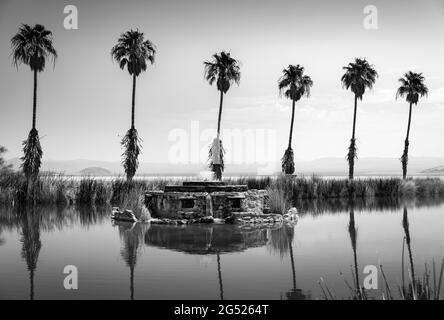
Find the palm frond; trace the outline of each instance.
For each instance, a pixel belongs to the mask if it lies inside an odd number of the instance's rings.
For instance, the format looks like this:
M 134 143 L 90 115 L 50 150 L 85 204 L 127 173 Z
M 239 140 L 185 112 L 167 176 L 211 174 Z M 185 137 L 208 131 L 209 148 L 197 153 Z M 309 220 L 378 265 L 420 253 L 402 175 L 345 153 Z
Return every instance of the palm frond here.
M 408 160 L 409 145 L 409 141 L 407 139 L 405 142 L 405 147 L 403 153 L 403 154 L 400 159 L 400 160 L 402 164 L 403 173 L 403 177 L 405 178 L 407 174 Z
M 212 144 L 209 149 L 209 166 L 210 170 L 214 173 L 214 178 L 218 180 L 222 180 L 222 174 L 224 170 L 224 159 L 225 149 L 224 151 L 222 140 L 215 138 Z M 220 156 L 219 157 L 218 161 L 214 161 L 214 157 L 216 156 L 216 158 L 218 154 Z
M 349 163 L 349 175 L 351 179 L 353 177 L 354 163 L 355 159 L 358 159 L 357 154 L 356 139 L 351 139 L 349 148 L 348 149 L 347 159 Z
M 425 79 L 422 73 L 416 73 L 409 70 L 403 77 L 398 80 L 401 85 L 398 89 L 396 94 L 396 98 L 405 97 L 407 102 L 411 103 L 416 105 L 420 98 L 428 95 L 428 88 L 424 83 Z
M 144 40 L 144 33 L 137 30 L 131 30 L 124 33 L 119 37 L 116 45 L 111 50 L 111 56 L 119 65 L 122 70 L 126 67 L 129 74 L 139 76 L 141 72 L 146 71 L 147 67 L 147 61 L 151 64 L 155 64 L 156 46 L 149 40 Z
M 286 97 L 295 101 L 300 100 L 304 95 L 308 98 L 310 94 L 310 90 L 313 85 L 312 79 L 308 76 L 303 74 L 304 72 L 304 67 L 297 65 L 290 65 L 282 71 L 283 75 L 281 77 L 278 81 L 278 86 L 280 94 Z
M 39 139 L 38 131 L 34 127 L 29 133 L 27 140 L 23 141 L 23 146 L 24 156 L 21 158 L 22 162 L 21 167 L 26 176 L 28 180 L 31 179 L 35 180 L 37 178 L 41 164 L 41 159 L 43 154 Z
M 127 178 L 127 180 L 132 180 L 137 170 L 138 166 L 138 157 L 141 151 L 141 139 L 139 138 L 137 130 L 134 128 L 130 128 L 127 132 L 123 138 L 121 144 L 125 150 L 122 155 L 123 159 L 122 164 L 124 168 Z
M 11 38 L 12 57 L 13 63 L 17 68 L 19 64 L 29 65 L 32 71 L 36 70 L 36 71 L 40 72 L 44 70 L 48 57 L 52 60 L 54 64 L 57 57 L 57 52 L 54 47 L 53 42 L 52 32 L 45 29 L 44 25 L 37 24 L 33 27 L 23 23 L 19 28 L 19 32 Z
M 281 161 L 282 161 L 282 171 L 284 174 L 288 174 L 290 175 L 294 173 L 295 172 L 294 155 L 293 151 L 291 147 L 288 147 L 285 152 L 283 157 Z
M 232 58 L 229 52 L 222 51 L 220 54 L 213 54 L 213 61 L 204 61 L 204 76 L 211 86 L 215 82 L 216 82 L 218 90 L 226 93 L 234 82 L 239 85 L 241 75 L 240 68 L 240 63 L 237 59 Z
M 366 59 L 356 58 L 354 62 L 350 63 L 346 66 L 342 67 L 345 72 L 341 79 L 342 84 L 345 89 L 350 89 L 361 101 L 366 89 L 372 89 L 378 75 L 373 65 L 370 65 Z

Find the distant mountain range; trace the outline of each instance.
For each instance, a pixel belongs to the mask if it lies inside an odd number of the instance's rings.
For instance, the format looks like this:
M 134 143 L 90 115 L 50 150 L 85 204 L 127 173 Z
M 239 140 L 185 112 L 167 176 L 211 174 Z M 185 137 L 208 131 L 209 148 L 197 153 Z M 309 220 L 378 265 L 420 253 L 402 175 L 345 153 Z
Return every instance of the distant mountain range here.
M 44 160 L 42 164 L 41 170 L 74 175 L 123 175 L 124 172 L 120 162 L 111 162 L 87 160 L 70 160 L 64 161 Z M 346 176 L 348 173 L 348 164 L 344 158 L 321 158 L 316 160 L 306 161 L 296 160 L 296 174 L 309 175 L 315 174 L 325 176 Z M 140 163 L 138 171 L 138 175 L 169 176 L 194 176 L 207 169 L 206 164 L 179 164 L 157 163 Z M 369 158 L 357 159 L 355 171 L 356 175 L 370 176 L 401 175 L 401 164 L 398 158 Z M 444 175 L 444 158 L 424 157 L 409 158 L 409 174 L 414 175 Z M 268 166 L 253 164 L 227 164 L 226 167 L 225 175 L 245 175 L 272 174 L 280 172 L 280 163 L 276 162 Z M 20 164 L 20 159 L 15 158 L 8 161 L 17 170 Z
M 427 174 L 444 174 L 444 166 L 438 166 L 440 167 L 436 167 L 422 171 L 422 173 Z
M 106 169 L 99 167 L 89 167 L 79 171 L 79 175 L 86 176 L 107 176 L 112 175 L 112 172 Z

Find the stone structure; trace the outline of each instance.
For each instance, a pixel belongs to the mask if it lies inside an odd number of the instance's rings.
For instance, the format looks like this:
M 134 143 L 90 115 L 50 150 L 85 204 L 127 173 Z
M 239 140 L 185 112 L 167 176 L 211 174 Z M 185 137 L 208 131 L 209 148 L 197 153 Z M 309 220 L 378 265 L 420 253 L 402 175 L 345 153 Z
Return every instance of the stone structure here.
M 225 219 L 236 213 L 247 212 L 251 214 L 262 214 L 266 209 L 265 203 L 266 197 L 266 191 L 262 190 L 248 190 L 247 185 L 228 185 L 223 182 L 202 182 L 186 181 L 181 185 L 165 186 L 164 191 L 152 191 L 145 194 L 145 205 L 150 211 L 152 217 L 157 218 L 180 219 L 197 219 L 210 216 L 217 219 Z

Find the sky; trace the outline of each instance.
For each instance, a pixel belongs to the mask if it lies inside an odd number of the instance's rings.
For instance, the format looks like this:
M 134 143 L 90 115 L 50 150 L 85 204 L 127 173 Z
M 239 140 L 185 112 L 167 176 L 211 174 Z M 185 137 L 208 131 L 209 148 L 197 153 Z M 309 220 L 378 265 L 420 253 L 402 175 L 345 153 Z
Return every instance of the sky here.
M 314 81 L 311 96 L 297 102 L 294 128 L 293 147 L 296 158 L 307 160 L 325 157 L 345 157 L 351 135 L 353 111 L 353 94 L 341 87 L 342 67 L 357 57 L 365 57 L 378 70 L 379 76 L 373 90 L 367 92 L 358 107 L 357 124 L 358 157 L 401 157 L 407 127 L 408 105 L 404 100 L 395 98 L 399 78 L 408 70 L 424 73 L 430 94 L 414 107 L 410 144 L 410 157 L 444 157 L 444 0 L 306 1 L 215 0 L 118 1 L 110 0 L 32 1 L 0 1 L 0 143 L 9 149 L 7 158 L 22 156 L 21 143 L 29 132 L 31 124 L 33 77 L 28 66 L 12 66 L 10 40 L 21 23 L 33 24 L 40 23 L 53 32 L 58 58 L 54 67 L 49 64 L 39 76 L 37 122 L 45 159 L 58 160 L 84 159 L 110 161 L 120 161 L 121 151 L 120 140 L 130 125 L 130 115 L 132 80 L 127 71 L 122 71 L 111 59 L 110 50 L 122 32 L 137 28 L 157 46 L 156 63 L 137 79 L 136 106 L 136 125 L 143 141 L 142 162 L 194 161 L 206 152 L 217 125 L 219 93 L 204 80 L 203 61 L 210 59 L 212 54 L 225 50 L 241 62 L 241 85 L 231 87 L 224 100 L 222 127 L 226 135 L 235 133 L 225 145 L 237 144 L 237 148 L 246 154 L 238 159 L 242 163 L 252 152 L 259 158 L 279 160 L 287 146 L 291 114 L 291 102 L 278 95 L 277 83 L 283 68 L 291 64 L 300 64 Z M 78 10 L 78 30 L 64 29 L 65 5 L 75 5 Z M 370 4 L 377 8 L 377 29 L 366 29 L 364 8 Z

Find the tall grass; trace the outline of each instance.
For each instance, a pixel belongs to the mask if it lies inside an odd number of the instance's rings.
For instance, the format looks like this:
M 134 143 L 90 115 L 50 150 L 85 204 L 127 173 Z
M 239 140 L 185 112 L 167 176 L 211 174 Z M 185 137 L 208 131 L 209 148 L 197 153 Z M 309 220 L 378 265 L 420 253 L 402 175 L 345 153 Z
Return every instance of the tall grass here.
M 444 181 L 438 178 L 424 178 L 412 179 L 405 181 L 398 178 L 379 178 L 357 179 L 351 181 L 347 179 L 324 179 L 316 176 L 308 177 L 300 177 L 280 175 L 276 177 L 249 177 L 231 178 L 224 180 L 229 183 L 234 184 L 245 184 L 251 189 L 265 189 L 269 188 L 282 190 L 291 200 L 304 199 L 332 199 L 351 198 L 360 199 L 375 197 L 429 197 L 433 196 L 444 195 Z
M 381 178 L 359 179 L 352 181 L 345 179 L 325 179 L 317 177 L 296 177 L 283 175 L 279 176 L 227 178 L 223 180 L 230 184 L 246 185 L 251 189 L 269 189 L 270 197 L 277 209 L 285 207 L 287 200 L 291 203 L 301 200 L 367 199 L 378 197 L 394 198 L 407 197 L 431 197 L 444 195 L 444 181 L 439 179 L 411 179 L 406 181 L 396 178 Z M 149 190 L 162 190 L 166 184 L 179 184 L 187 179 L 170 179 L 166 178 L 150 179 L 133 179 L 130 183 L 122 178 L 106 180 L 91 178 L 73 179 L 62 175 L 46 174 L 40 174 L 36 185 L 35 200 L 36 204 L 80 204 L 95 205 L 108 204 L 119 205 L 123 203 L 129 204 L 139 202 L 136 196 L 140 195 Z M 0 174 L 0 204 L 18 204 L 26 201 L 26 177 L 20 172 L 5 171 Z

